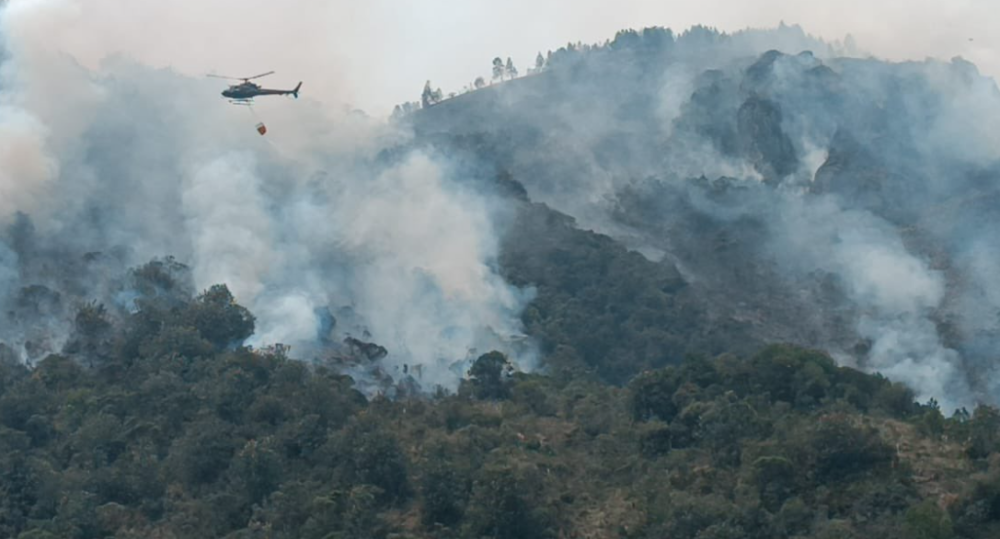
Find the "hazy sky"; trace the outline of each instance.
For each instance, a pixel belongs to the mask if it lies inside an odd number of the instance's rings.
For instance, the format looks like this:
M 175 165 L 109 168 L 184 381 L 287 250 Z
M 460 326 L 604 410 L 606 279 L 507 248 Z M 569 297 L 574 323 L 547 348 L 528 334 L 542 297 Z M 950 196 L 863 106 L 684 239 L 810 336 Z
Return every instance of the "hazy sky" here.
M 699 23 L 724 30 L 776 26 L 779 21 L 802 25 L 807 32 L 835 41 L 853 33 L 860 48 L 889 59 L 964 56 L 990 75 L 1000 75 L 1000 3 L 996 0 L 620 0 L 425 0 L 421 1 L 359 0 L 210 0 L 9 0 L 6 26 L 17 46 L 40 48 L 46 53 L 66 51 L 92 67 L 104 56 L 121 52 L 155 66 L 170 66 L 189 75 L 212 71 L 243 76 L 276 69 L 267 84 L 284 88 L 304 79 L 304 94 L 331 104 L 346 103 L 383 115 L 397 102 L 417 99 L 426 78 L 447 92 L 456 91 L 479 75 L 487 76 L 493 56 L 511 56 L 524 72 L 537 52 L 556 48 L 568 41 L 601 42 L 622 28 L 661 25 L 680 30 Z

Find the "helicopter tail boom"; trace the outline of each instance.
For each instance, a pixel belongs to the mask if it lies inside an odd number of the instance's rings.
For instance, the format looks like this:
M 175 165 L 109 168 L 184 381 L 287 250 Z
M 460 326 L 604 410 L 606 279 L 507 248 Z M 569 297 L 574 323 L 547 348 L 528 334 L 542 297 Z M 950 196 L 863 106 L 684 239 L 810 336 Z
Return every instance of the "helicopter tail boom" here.
M 302 82 L 300 81 L 291 93 L 297 99 L 299 95 L 299 91 L 302 85 Z

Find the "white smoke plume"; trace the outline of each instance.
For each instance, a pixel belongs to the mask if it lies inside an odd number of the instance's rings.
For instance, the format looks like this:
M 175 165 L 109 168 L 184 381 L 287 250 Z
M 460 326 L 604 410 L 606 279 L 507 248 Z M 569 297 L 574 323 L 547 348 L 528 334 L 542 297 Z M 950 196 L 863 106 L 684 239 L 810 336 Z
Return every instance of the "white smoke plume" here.
M 409 134 L 343 106 L 347 85 L 338 86 L 336 68 L 312 74 L 299 101 L 277 97 L 252 109 L 229 106 L 219 95 L 220 81 L 183 75 L 168 67 L 153 68 L 170 53 L 187 66 L 209 71 L 204 54 L 215 43 L 226 6 L 205 7 L 206 20 L 193 20 L 196 11 L 107 1 L 15 1 L 0 7 L 0 40 L 5 55 L 0 66 L 0 220 L 8 227 L 26 215 L 32 231 L 10 236 L 0 253 L 0 290 L 6 296 L 32 284 L 52 285 L 63 276 L 31 273 L 14 249 L 44 250 L 68 258 L 119 249 L 121 268 L 169 255 L 191 265 L 198 290 L 223 282 L 258 318 L 252 345 L 287 344 L 296 358 L 324 357 L 327 343 L 353 336 L 385 346 L 389 351 L 380 366 L 392 375 L 415 366 L 416 382 L 425 389 L 456 388 L 476 350 L 501 349 L 527 369 L 533 368 L 534 354 L 511 344 L 521 336 L 519 313 L 529 297 L 506 284 L 496 272 L 497 240 L 491 203 L 462 182 L 444 158 L 413 151 L 397 162 L 386 161 L 379 152 L 407 142 Z M 259 14 L 238 16 L 252 30 L 266 27 L 301 46 L 301 32 L 316 34 L 319 3 L 304 2 L 305 15 L 284 4 L 284 26 Z M 300 52 L 313 61 L 329 51 L 292 51 L 287 43 L 265 59 L 292 71 L 309 63 L 289 58 Z M 78 294 L 83 301 L 113 297 L 95 283 Z M 231 60 L 240 48 L 222 43 L 217 61 Z M 164 41 L 149 28 L 189 29 Z M 244 58 L 230 66 L 238 74 L 253 67 Z M 17 332 L 8 325 L 2 338 L 15 345 Z M 271 131 L 263 138 L 253 128 L 263 120 Z M 118 55 L 127 45 L 136 44 L 134 54 Z M 244 1 L 230 5 L 252 13 Z M 275 35 L 264 40 L 278 46 Z
M 699 27 L 679 34 L 653 54 L 640 43 L 632 54 L 624 43 L 582 52 L 563 51 L 548 75 L 495 90 L 496 116 L 449 117 L 447 108 L 423 122 L 422 129 L 491 133 L 497 123 L 513 136 L 537 141 L 504 156 L 533 199 L 544 202 L 664 263 L 674 263 L 720 317 L 759 321 L 752 331 L 765 341 L 787 340 L 828 350 L 846 364 L 878 372 L 910 386 L 922 401 L 935 397 L 947 411 L 981 402 L 996 403 L 997 371 L 992 365 L 1000 322 L 995 281 L 989 276 L 999 263 L 990 230 L 998 217 L 987 201 L 995 200 L 1000 157 L 997 144 L 1000 95 L 995 82 L 963 59 L 894 63 L 844 56 L 849 47 L 816 39 L 794 25 L 725 35 Z
M 196 283 L 202 287 L 215 283 L 227 283 L 236 297 L 252 302 L 262 291 L 271 261 L 277 258 L 271 247 L 274 241 L 269 229 L 269 220 L 259 188 L 260 180 L 253 169 L 255 160 L 252 154 L 235 153 L 221 156 L 195 169 L 183 183 L 181 204 L 185 214 L 185 228 L 192 239 L 194 276 Z
M 674 63 L 654 66 L 637 85 L 632 71 L 578 81 L 552 105 L 503 89 L 504 125 L 528 126 L 543 134 L 535 147 L 517 149 L 509 164 L 533 197 L 680 266 L 704 291 L 734 298 L 747 294 L 723 278 L 732 260 L 704 250 L 673 213 L 680 206 L 724 223 L 760 222 L 769 241 L 742 251 L 785 289 L 808 288 L 819 273 L 835 284 L 840 300 L 819 309 L 805 341 L 911 384 L 922 398 L 936 396 L 950 407 L 995 400 L 996 380 L 988 358 L 997 344 L 997 296 L 992 269 L 999 266 L 988 209 L 955 202 L 961 193 L 991 201 L 1000 127 L 996 84 L 953 55 L 974 60 L 987 75 L 1000 73 L 989 2 L 938 3 L 765 1 L 575 3 L 541 2 L 406 4 L 396 2 L 242 1 L 8 0 L 0 10 L 0 223 L 19 225 L 18 212 L 29 215 L 39 246 L 54 252 L 112 251 L 125 266 L 169 253 L 192 263 L 199 288 L 224 279 L 260 318 L 254 344 L 282 341 L 311 352 L 319 333 L 365 335 L 391 349 L 383 366 L 426 364 L 428 383 L 453 387 L 469 349 L 491 347 L 519 332 L 517 312 L 529 296 L 504 284 L 493 269 L 496 252 L 494 208 L 474 191 L 464 188 L 445 158 L 417 153 L 390 163 L 380 162 L 379 151 L 409 136 L 352 109 L 359 104 L 381 115 L 396 102 L 415 98 L 427 77 L 450 91 L 487 72 L 491 57 L 511 55 L 522 70 L 538 50 L 554 49 L 569 41 L 601 42 L 621 27 L 710 25 L 731 31 L 747 26 L 772 27 L 781 19 L 805 23 L 824 43 L 795 27 L 745 32 L 720 40 L 697 28 L 678 41 Z M 222 105 L 218 85 L 201 74 L 247 75 L 276 68 L 270 83 L 283 88 L 305 78 L 303 101 L 264 101 L 252 112 Z M 860 170 L 889 185 L 883 194 L 838 192 L 837 167 L 862 155 L 867 144 L 880 154 Z M 0 280 L 6 293 L 48 275 L 27 272 L 16 237 L 31 236 L 23 225 L 0 254 Z M 646 198 L 662 213 L 624 223 L 611 211 L 627 189 L 664 188 L 672 195 Z M 685 182 L 703 175 L 748 189 L 738 203 L 721 203 Z M 744 77 L 749 66 L 772 47 L 790 54 L 763 66 L 765 77 Z M 768 104 L 740 107 L 753 92 L 779 104 L 781 120 L 767 125 Z M 947 60 L 888 65 L 856 59 L 870 52 L 896 60 L 935 57 Z M 852 146 L 837 138 L 842 130 L 864 132 L 881 120 L 875 132 Z M 746 134 L 763 122 L 776 144 L 765 148 Z M 640 104 L 623 102 L 637 90 L 654 89 Z M 835 335 L 831 321 L 844 319 L 851 338 Z M 251 126 L 263 119 L 271 131 L 259 138 Z M 782 185 L 766 196 L 758 189 L 763 180 Z M 827 77 L 827 67 L 838 81 L 816 84 L 811 77 Z
M 45 126 L 25 110 L 10 104 L 0 105 L 0 162 L 4 165 L 0 175 L 0 221 L 8 223 L 11 216 L 18 211 L 28 211 L 39 206 L 39 199 L 46 195 L 46 187 L 57 175 L 57 163 L 47 152 L 46 141 L 47 135 Z

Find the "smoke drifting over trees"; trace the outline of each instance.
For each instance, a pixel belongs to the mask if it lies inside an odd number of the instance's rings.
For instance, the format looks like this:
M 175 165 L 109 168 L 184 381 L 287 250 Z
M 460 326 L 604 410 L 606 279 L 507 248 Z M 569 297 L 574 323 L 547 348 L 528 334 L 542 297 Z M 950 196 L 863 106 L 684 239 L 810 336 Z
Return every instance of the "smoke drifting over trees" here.
M 224 282 L 258 318 L 251 344 L 285 343 L 305 358 L 324 354 L 326 343 L 362 336 L 388 348 L 382 367 L 393 371 L 421 363 L 428 384 L 454 388 L 478 350 L 500 348 L 529 369 L 537 360 L 522 332 L 522 312 L 533 296 L 531 278 L 512 286 L 497 261 L 515 205 L 494 195 L 490 177 L 507 170 L 529 196 L 645 254 L 652 263 L 675 267 L 692 291 L 684 298 L 711 333 L 722 318 L 736 321 L 732 334 L 755 344 L 784 340 L 827 349 L 842 361 L 907 382 L 922 399 L 936 397 L 949 408 L 993 401 L 992 352 L 999 299 L 990 277 L 998 259 L 985 223 L 994 218 L 985 205 L 966 205 L 966 198 L 988 199 L 994 192 L 998 99 L 995 85 L 962 60 L 894 64 L 842 57 L 851 47 L 819 41 L 795 27 L 727 34 L 697 26 L 676 36 L 668 30 L 623 31 L 605 46 L 571 45 L 552 52 L 543 72 L 446 101 L 427 84 L 423 101 L 445 104 L 401 124 L 387 125 L 356 112 L 330 112 L 315 102 L 268 106 L 274 143 L 247 132 L 247 111 L 218 106 L 212 84 L 118 57 L 89 70 L 51 46 L 37 29 L 51 27 L 60 7 L 17 2 L 3 12 L 4 49 L 1 134 L 4 144 L 0 216 L 10 228 L 2 250 L 4 297 L 16 303 L 30 286 L 42 286 L 60 297 L 32 327 L 51 328 L 51 335 L 28 337 L 12 319 L 5 338 L 25 359 L 38 358 L 63 346 L 74 306 L 96 300 L 129 311 L 120 282 L 128 268 L 168 255 L 191 265 L 194 290 Z M 699 350 L 688 335 L 682 347 L 654 347 L 641 364 L 657 365 Z M 494 79 L 514 78 L 513 61 L 494 58 Z M 454 141 L 463 134 L 481 138 L 471 150 Z
M 911 385 L 921 399 L 938 398 L 948 409 L 995 401 L 993 355 L 997 325 L 990 272 L 998 260 L 990 225 L 998 216 L 983 202 L 996 196 L 999 95 L 995 83 L 963 60 L 893 63 L 840 57 L 843 48 L 813 39 L 794 26 L 770 32 L 750 31 L 728 35 L 696 27 L 676 37 L 661 29 L 621 32 L 607 46 L 568 46 L 553 53 L 546 76 L 511 83 L 428 113 L 414 122 L 419 133 L 474 133 L 483 138 L 484 155 L 508 168 L 525 186 L 527 194 L 644 253 L 653 261 L 676 266 L 701 296 L 711 318 L 728 318 L 762 341 L 787 340 L 827 349 L 845 363 L 880 372 Z
M 493 204 L 472 186 L 463 185 L 447 158 L 405 148 L 407 135 L 356 112 L 330 114 L 314 101 L 260 105 L 257 112 L 270 115 L 273 144 L 255 134 L 251 113 L 218 100 L 217 84 L 145 67 L 123 58 L 109 59 L 95 72 L 46 47 L 46 37 L 24 30 L 42 14 L 18 2 L 0 18 L 7 54 L 2 65 L 0 139 L 11 142 L 3 146 L 0 218 L 4 224 L 1 293 L 11 317 L 3 327 L 3 340 L 29 361 L 60 350 L 76 305 L 96 300 L 123 314 L 132 308 L 126 300 L 137 293 L 121 282 L 129 269 L 156 257 L 173 256 L 191 266 L 194 290 L 222 283 L 258 317 L 252 345 L 286 343 L 303 359 L 321 355 L 320 343 L 352 335 L 376 341 L 393 351 L 382 366 L 391 372 L 407 364 L 422 364 L 425 388 L 454 388 L 468 366 L 471 347 L 502 348 L 529 368 L 535 359 L 528 348 L 518 353 L 507 343 L 521 338 L 518 315 L 529 294 L 506 285 L 494 269 L 497 245 Z M 54 307 L 42 308 L 24 294 L 38 285 L 58 297 Z M 25 327 L 53 329 L 44 338 L 23 332 Z M 400 155 L 383 153 L 393 147 L 403 148 Z M 28 310 L 10 311 L 28 301 Z
M 375 62 L 381 50 L 339 59 L 298 41 L 367 32 L 370 13 L 440 17 L 433 9 L 373 3 L 326 27 L 332 3 L 297 0 L 280 7 L 213 1 L 196 23 L 168 4 L 19 0 L 0 4 L 0 535 L 28 539 L 55 537 L 374 537 L 689 537 L 693 538 L 996 537 L 1000 528 L 999 412 L 1000 268 L 1000 90 L 963 58 L 896 63 L 860 57 L 853 41 L 824 41 L 795 26 L 725 33 L 703 26 L 625 30 L 595 44 L 575 40 L 530 59 L 493 45 L 460 80 L 474 81 L 465 93 L 444 98 L 437 73 L 386 121 L 341 104 L 353 92 L 338 82 L 344 62 Z M 218 52 L 239 73 L 250 53 L 317 79 L 303 100 L 262 100 L 252 109 L 228 106 L 216 82 L 184 71 L 201 67 L 224 12 L 235 4 L 261 40 Z M 191 28 L 191 40 L 163 41 L 154 28 Z M 257 115 L 268 119 L 267 137 L 256 134 Z M 551 18 L 541 1 L 533 21 Z

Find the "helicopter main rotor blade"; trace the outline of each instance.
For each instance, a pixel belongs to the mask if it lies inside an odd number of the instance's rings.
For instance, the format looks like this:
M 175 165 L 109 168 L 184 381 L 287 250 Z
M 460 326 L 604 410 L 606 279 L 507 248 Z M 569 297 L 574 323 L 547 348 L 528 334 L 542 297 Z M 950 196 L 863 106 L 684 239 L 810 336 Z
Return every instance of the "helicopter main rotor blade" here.
M 236 80 L 242 80 L 246 81 L 270 75 L 275 73 L 275 71 L 269 71 L 269 72 L 257 75 L 250 77 L 235 77 L 225 76 L 213 74 L 208 74 L 205 76 L 216 78 Z
M 249 80 L 258 78 L 270 75 L 275 73 L 275 71 L 270 71 L 268 72 L 250 77 L 245 78 L 244 80 Z

